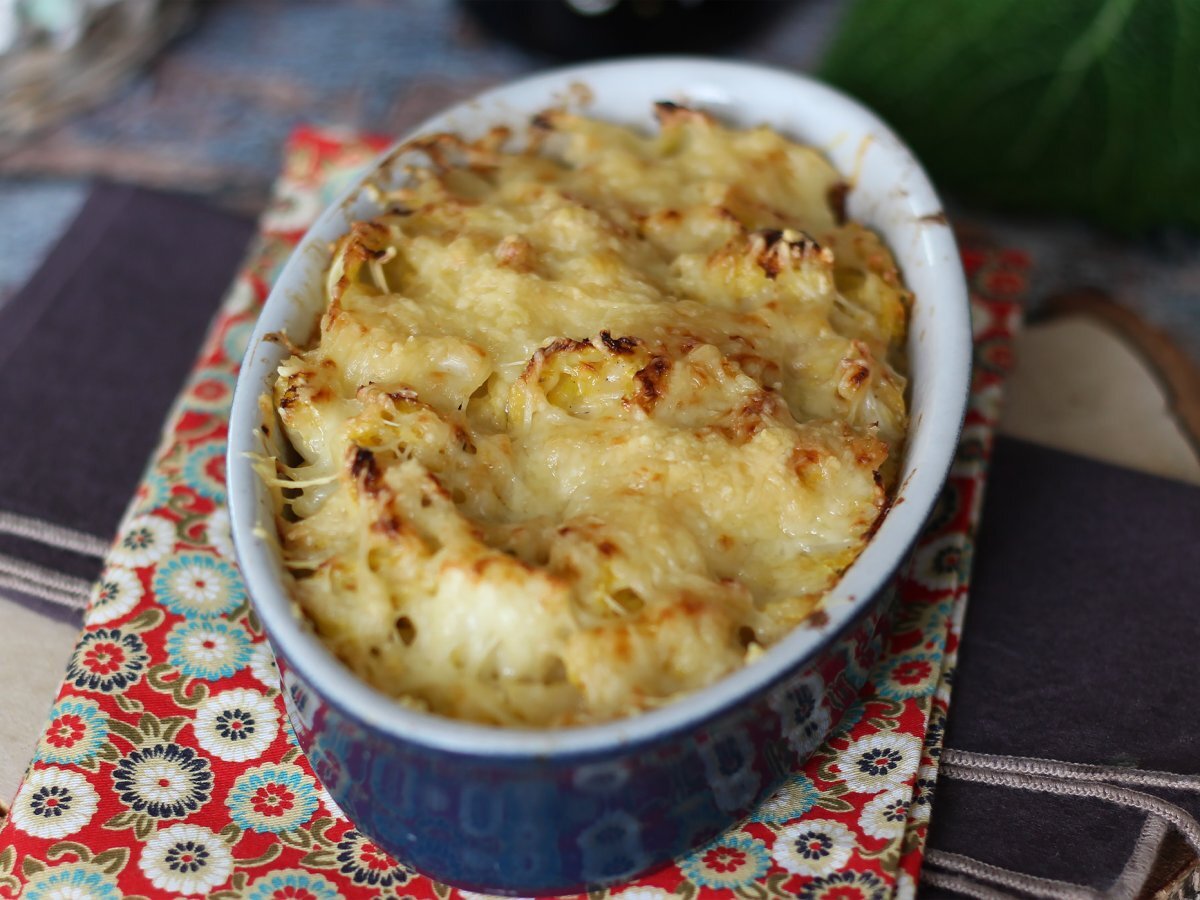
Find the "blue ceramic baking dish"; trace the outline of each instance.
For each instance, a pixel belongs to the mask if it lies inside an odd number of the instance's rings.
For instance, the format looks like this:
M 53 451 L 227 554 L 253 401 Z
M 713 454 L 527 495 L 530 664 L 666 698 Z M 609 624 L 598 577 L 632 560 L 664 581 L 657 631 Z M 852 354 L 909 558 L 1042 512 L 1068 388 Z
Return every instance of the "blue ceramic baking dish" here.
M 654 101 L 669 100 L 699 106 L 740 127 L 762 123 L 823 150 L 851 185 L 847 212 L 885 236 L 915 297 L 909 336 L 911 429 L 901 466 L 897 501 L 863 552 L 832 591 L 819 615 L 739 672 L 661 709 L 607 724 L 552 730 L 503 729 L 444 719 L 406 708 L 362 682 L 324 648 L 287 594 L 279 552 L 261 530 L 274 531 L 270 499 L 246 456 L 273 450 L 261 429 L 259 402 L 286 351 L 264 336 L 280 331 L 303 342 L 322 309 L 322 276 L 333 243 L 353 222 L 380 212 L 366 182 L 389 184 L 397 169 L 381 163 L 324 214 L 298 247 L 267 300 L 241 371 L 231 419 L 228 465 L 229 494 L 235 542 L 249 591 L 280 664 L 288 710 L 302 746 L 331 795 L 362 832 L 397 858 L 433 878 L 472 890 L 506 894 L 553 894 L 618 883 L 683 854 L 747 814 L 811 753 L 857 695 L 881 646 L 890 577 L 903 559 L 940 491 L 954 451 L 969 386 L 971 336 L 965 285 L 955 244 L 929 180 L 906 148 L 876 116 L 841 94 L 805 77 L 745 64 L 687 58 L 619 61 L 560 70 L 502 87 L 434 118 L 409 135 L 448 130 L 475 138 L 497 123 L 521 127 L 532 114 L 553 105 L 585 102 L 588 115 L 649 128 Z

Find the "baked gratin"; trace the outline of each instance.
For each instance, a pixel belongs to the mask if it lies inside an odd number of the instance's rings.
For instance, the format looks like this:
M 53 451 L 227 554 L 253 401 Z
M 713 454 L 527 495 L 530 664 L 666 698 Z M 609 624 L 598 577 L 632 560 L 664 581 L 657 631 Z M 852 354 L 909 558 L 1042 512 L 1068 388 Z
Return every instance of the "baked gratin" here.
M 447 133 L 409 143 L 406 186 L 380 195 L 383 215 L 358 223 L 335 248 L 326 283 L 328 304 L 314 337 L 281 365 L 263 425 L 269 432 L 278 415 L 291 456 L 263 461 L 277 504 L 277 528 L 294 598 L 328 647 L 364 680 L 415 708 L 482 723 L 543 727 L 603 721 L 659 706 L 741 667 L 801 623 L 821 616 L 822 597 L 861 550 L 887 505 L 906 428 L 904 345 L 909 298 L 888 250 L 871 230 L 843 218 L 844 181 L 820 154 L 767 129 L 733 130 L 702 113 L 664 102 L 654 136 L 559 111 L 539 115 L 519 142 L 502 128 L 471 144 Z

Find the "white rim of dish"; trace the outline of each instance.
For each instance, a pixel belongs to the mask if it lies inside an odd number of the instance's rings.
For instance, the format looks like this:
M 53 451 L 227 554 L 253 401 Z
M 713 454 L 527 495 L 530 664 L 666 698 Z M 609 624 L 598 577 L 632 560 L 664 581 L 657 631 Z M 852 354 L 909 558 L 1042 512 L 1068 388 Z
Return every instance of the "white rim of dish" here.
M 919 464 L 909 473 L 879 529 L 826 598 L 826 607 L 838 607 L 825 628 L 797 628 L 753 663 L 656 710 L 605 723 L 552 729 L 514 728 L 471 723 L 408 709 L 360 679 L 334 657 L 308 628 L 277 576 L 278 564 L 266 543 L 252 535 L 261 487 L 245 456 L 254 449 L 259 397 L 271 365 L 253 359 L 268 329 L 262 315 L 250 340 L 232 405 L 228 455 L 229 503 L 237 553 L 250 595 L 273 643 L 280 647 L 298 676 L 344 714 L 378 730 L 429 748 L 472 755 L 525 758 L 596 753 L 641 743 L 692 727 L 755 695 L 827 647 L 870 604 L 904 560 L 940 492 L 954 457 L 969 390 L 971 333 L 966 287 L 951 229 L 941 226 L 920 230 L 921 256 L 940 269 L 947 297 L 938 308 L 939 330 L 953 337 L 946 358 L 938 358 L 938 380 L 933 384 L 921 427 Z M 561 91 L 620 70 L 637 71 L 677 86 L 662 93 L 721 76 L 772 80 L 780 88 L 841 105 L 904 174 L 904 203 L 916 221 L 941 211 L 941 203 L 915 157 L 875 114 L 839 91 L 803 75 L 757 65 L 689 57 L 644 57 L 567 67 L 509 82 L 441 112 L 408 133 L 397 145 L 431 129 L 446 115 L 474 106 L 499 105 L 507 95 L 540 89 Z M 314 233 L 356 195 L 376 165 L 372 165 L 311 227 L 276 280 L 264 312 L 281 291 Z M 909 445 L 906 454 L 919 452 Z

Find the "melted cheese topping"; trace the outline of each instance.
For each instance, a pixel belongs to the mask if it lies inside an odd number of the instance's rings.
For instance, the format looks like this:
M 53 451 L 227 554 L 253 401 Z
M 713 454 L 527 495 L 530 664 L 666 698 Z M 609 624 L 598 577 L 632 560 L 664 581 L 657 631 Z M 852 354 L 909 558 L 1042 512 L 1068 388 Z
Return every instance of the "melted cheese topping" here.
M 874 233 L 840 217 L 840 177 L 820 155 L 765 128 L 731 131 L 701 113 L 662 103 L 655 137 L 556 111 L 535 118 L 526 150 L 506 153 L 507 133 L 499 129 L 473 145 L 443 134 L 414 143 L 429 163 L 412 169 L 408 186 L 384 196 L 386 214 L 356 225 L 336 249 L 327 280 L 328 303 L 316 340 L 281 365 L 272 403 L 300 460 L 274 461 L 277 524 L 296 599 L 328 646 L 366 681 L 420 709 L 485 723 L 550 726 L 606 720 L 660 705 L 732 672 L 819 610 L 822 596 L 860 551 L 883 509 L 906 427 L 902 349 L 909 300 L 891 256 Z

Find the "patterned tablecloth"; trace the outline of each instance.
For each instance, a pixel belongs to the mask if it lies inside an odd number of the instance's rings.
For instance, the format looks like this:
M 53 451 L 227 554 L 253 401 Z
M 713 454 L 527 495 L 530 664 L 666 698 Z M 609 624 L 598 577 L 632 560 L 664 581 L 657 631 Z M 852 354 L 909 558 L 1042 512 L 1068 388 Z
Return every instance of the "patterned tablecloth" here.
M 349 823 L 317 780 L 291 734 L 272 656 L 241 583 L 230 539 L 223 473 L 227 419 L 236 373 L 258 310 L 292 246 L 325 205 L 380 148 L 380 140 L 301 129 L 293 137 L 259 239 L 225 300 L 109 555 L 48 724 L 0 836 L 0 895 L 32 898 L 204 895 L 221 898 L 450 897 L 464 893 L 430 881 L 387 857 Z M 810 762 L 749 818 L 697 852 L 634 883 L 597 894 L 637 900 L 670 897 L 912 897 L 924 847 L 991 440 L 1029 261 L 1020 253 L 970 247 L 962 254 L 973 288 L 976 364 L 970 409 L 951 478 L 901 579 L 888 645 L 864 692 Z M 797 740 L 823 725 L 818 712 L 797 724 Z

